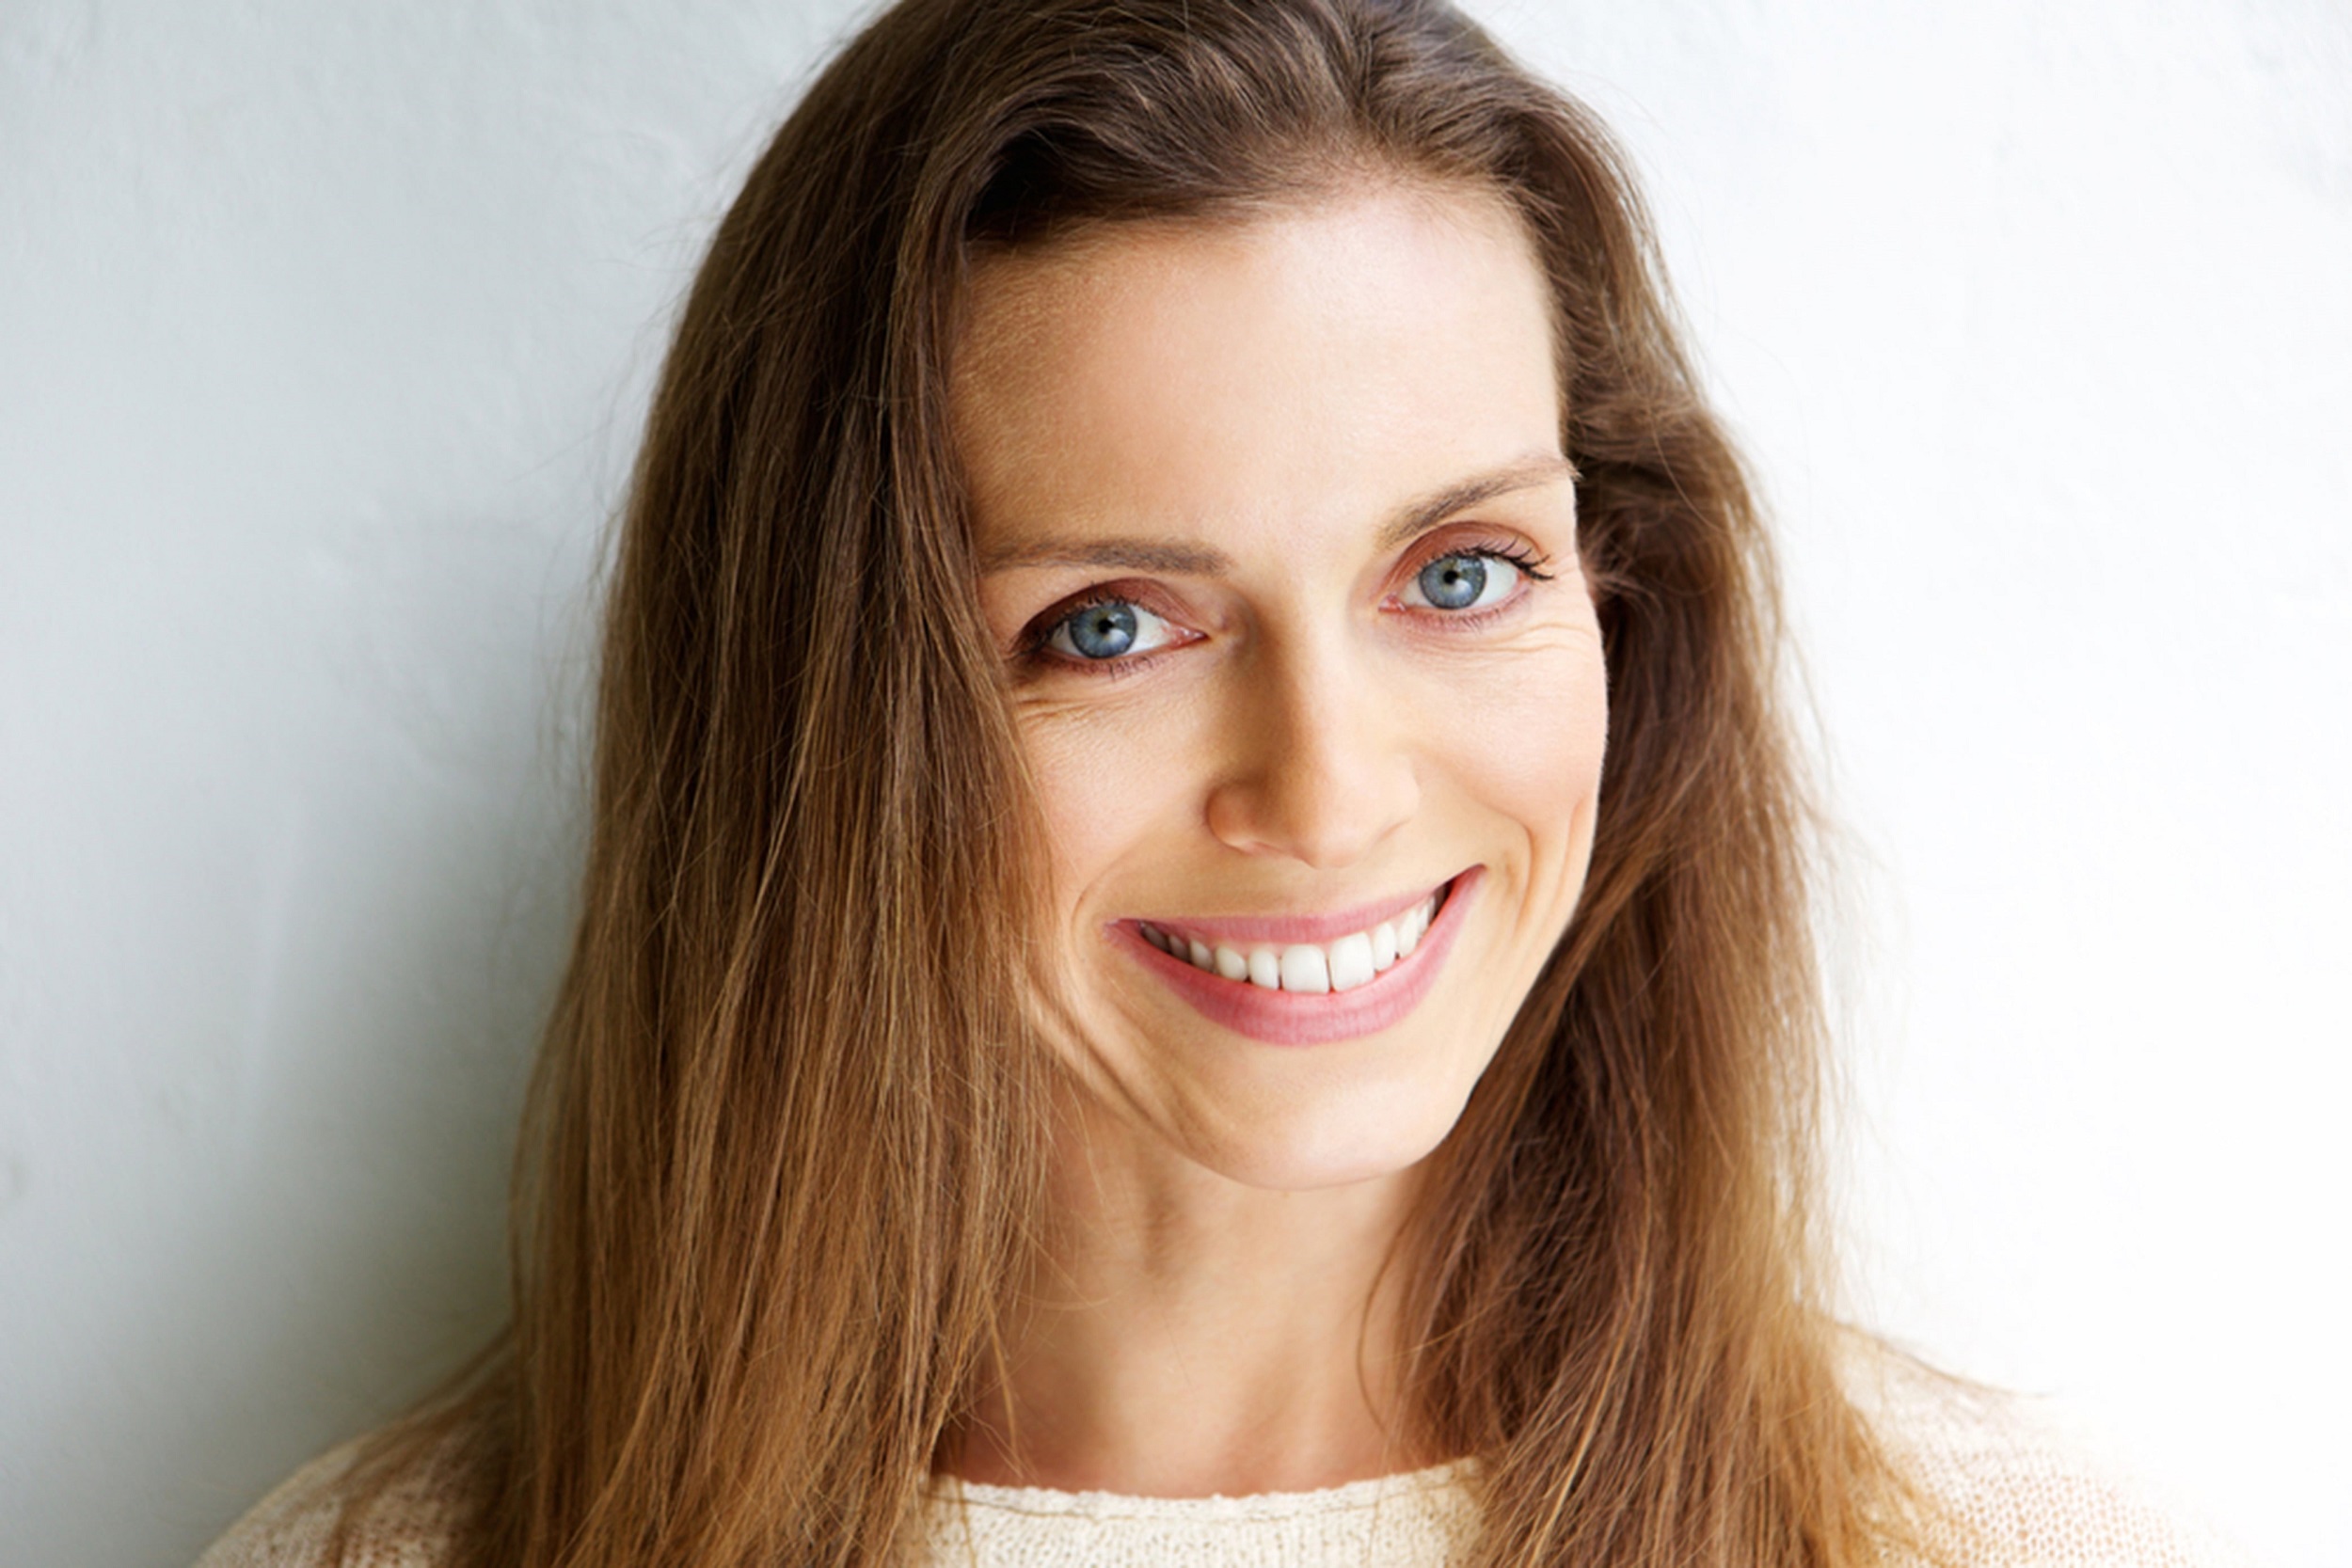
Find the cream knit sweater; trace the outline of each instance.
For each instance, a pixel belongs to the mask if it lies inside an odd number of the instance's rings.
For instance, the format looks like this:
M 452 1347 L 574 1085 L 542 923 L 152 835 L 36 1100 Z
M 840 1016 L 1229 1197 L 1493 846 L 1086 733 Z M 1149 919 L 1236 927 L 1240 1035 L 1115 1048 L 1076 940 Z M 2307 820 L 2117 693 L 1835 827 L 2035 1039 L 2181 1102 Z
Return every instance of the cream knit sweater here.
M 1321 1491 L 1238 1497 L 1164 1499 L 937 1481 L 927 1497 L 911 1568 L 1132 1568 L 1170 1564 L 1193 1568 L 1439 1568 L 1457 1558 L 1477 1528 L 1474 1465 L 1466 1462 Z M 1856 1396 L 1948 1517 L 1934 1545 L 1957 1568 L 2241 1568 L 2246 1560 L 2212 1535 L 2185 1527 L 2088 1459 L 2025 1401 L 1979 1393 L 1879 1355 L 1854 1378 Z M 328 1568 L 323 1548 L 350 1448 L 314 1461 L 264 1499 L 205 1555 L 197 1568 Z M 442 1568 L 448 1503 L 427 1481 L 393 1488 L 364 1531 L 350 1568 Z

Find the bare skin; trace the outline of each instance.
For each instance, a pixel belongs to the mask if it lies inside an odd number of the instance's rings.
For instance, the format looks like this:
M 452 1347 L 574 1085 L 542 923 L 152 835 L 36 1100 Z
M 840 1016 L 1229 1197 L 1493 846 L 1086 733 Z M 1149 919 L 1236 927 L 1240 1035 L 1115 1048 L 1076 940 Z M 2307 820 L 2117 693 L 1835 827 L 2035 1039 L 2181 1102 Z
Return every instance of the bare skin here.
M 1395 1270 L 1384 1271 L 1428 1155 L 1452 1127 L 1576 905 L 1589 857 L 1607 714 L 1600 638 L 1579 561 L 1544 283 L 1516 214 L 1484 192 L 1375 179 L 1248 219 L 1120 227 L 986 263 L 975 282 L 951 400 L 983 563 L 982 605 L 1005 656 L 1021 737 L 1051 832 L 1056 910 L 1045 1026 L 1063 1072 L 1046 1270 L 1015 1325 L 1009 1380 L 991 1393 L 951 1463 L 970 1480 L 1166 1497 L 1314 1489 L 1436 1462 L 1398 1413 Z M 1435 909 L 1422 946 L 1366 971 L 1360 954 L 1393 947 L 1368 914 Z M 1205 976 L 1184 960 L 1185 929 L 1219 947 Z M 1362 915 L 1371 940 L 1350 948 L 1340 926 Z

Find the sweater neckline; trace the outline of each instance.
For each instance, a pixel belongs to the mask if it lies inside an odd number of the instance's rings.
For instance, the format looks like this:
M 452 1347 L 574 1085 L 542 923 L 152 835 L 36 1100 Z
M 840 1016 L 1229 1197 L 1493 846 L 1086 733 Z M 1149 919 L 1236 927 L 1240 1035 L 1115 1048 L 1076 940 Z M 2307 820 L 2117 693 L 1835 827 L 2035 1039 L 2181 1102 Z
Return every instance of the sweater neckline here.
M 1187 1521 L 1273 1519 L 1333 1513 L 1372 1508 L 1406 1495 L 1453 1488 L 1468 1481 L 1475 1467 L 1475 1460 L 1458 1459 L 1416 1470 L 1371 1478 L 1316 1490 L 1179 1497 L 1151 1497 L 1103 1491 L 1068 1492 L 1050 1488 L 969 1481 L 952 1476 L 933 1475 L 927 1485 L 930 1496 L 938 1501 L 1029 1515 Z

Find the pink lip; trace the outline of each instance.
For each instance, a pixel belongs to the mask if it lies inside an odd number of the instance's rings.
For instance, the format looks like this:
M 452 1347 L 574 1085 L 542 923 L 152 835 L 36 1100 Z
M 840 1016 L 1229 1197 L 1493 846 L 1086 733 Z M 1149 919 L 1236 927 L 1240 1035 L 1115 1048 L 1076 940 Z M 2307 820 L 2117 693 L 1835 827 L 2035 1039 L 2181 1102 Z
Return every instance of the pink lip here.
M 1483 867 L 1473 867 L 1453 879 L 1452 890 L 1416 950 L 1364 985 L 1346 991 L 1317 994 L 1283 992 L 1221 977 L 1160 951 L 1142 938 L 1136 921 L 1117 921 L 1107 935 L 1212 1022 L 1255 1039 L 1277 1045 L 1305 1045 L 1362 1037 L 1387 1028 L 1407 1015 L 1427 993 L 1462 927 L 1483 876 Z M 1398 904 L 1373 906 L 1330 916 L 1190 922 L 1175 928 L 1239 942 L 1318 942 L 1359 931 L 1416 905 L 1427 893 Z

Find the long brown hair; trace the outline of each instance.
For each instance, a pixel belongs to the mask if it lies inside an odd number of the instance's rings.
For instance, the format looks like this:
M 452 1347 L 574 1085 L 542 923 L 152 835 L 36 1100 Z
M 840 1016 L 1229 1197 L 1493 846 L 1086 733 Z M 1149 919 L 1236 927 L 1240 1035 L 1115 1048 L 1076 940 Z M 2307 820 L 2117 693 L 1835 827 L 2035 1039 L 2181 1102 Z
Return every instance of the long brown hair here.
M 410 1446 L 455 1432 L 472 1500 L 464 1556 L 516 1567 L 881 1563 L 902 1540 L 926 1475 L 986 1373 L 1038 1220 L 1042 1069 L 1016 990 L 1040 863 L 963 519 L 943 409 L 961 279 L 977 247 L 1042 245 L 1076 224 L 1214 216 L 1305 197 L 1369 166 L 1501 192 L 1534 235 L 1556 298 L 1565 437 L 1606 644 L 1611 722 L 1593 864 L 1579 911 L 1438 1162 L 1401 1262 L 1413 1302 L 1411 1398 L 1427 1449 L 1479 1457 L 1480 1563 L 1848 1565 L 1877 1557 L 1903 1491 L 1838 1383 L 1814 1219 L 1820 1026 L 1806 911 L 1807 820 L 1774 693 L 1774 578 L 1749 485 L 1677 343 L 1633 182 L 1601 126 L 1436 0 L 900 0 L 845 48 L 783 127 L 722 225 L 682 314 L 637 468 L 610 591 L 584 911 L 535 1084 L 517 1186 L 513 1334 L 462 1395 L 404 1429 Z

